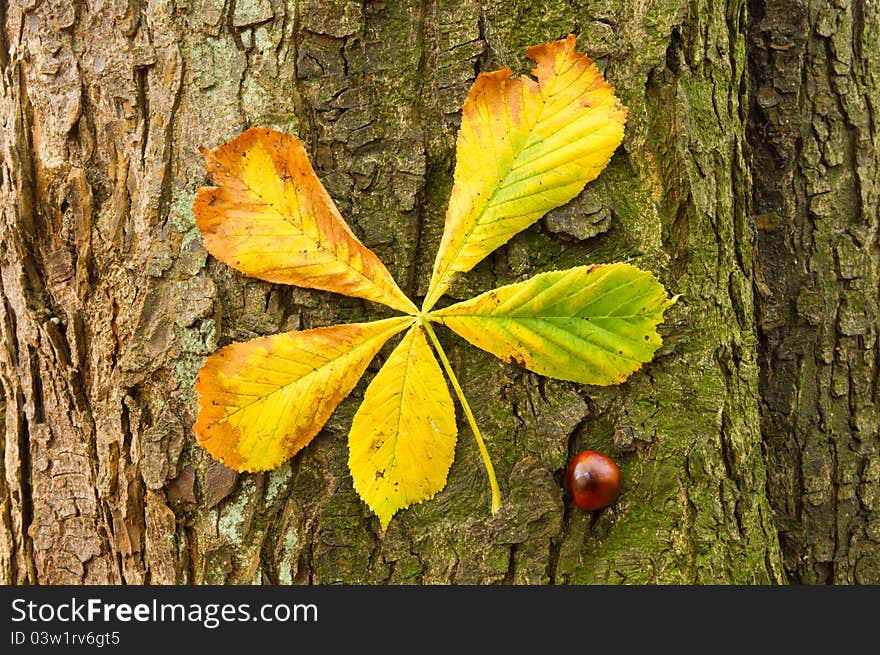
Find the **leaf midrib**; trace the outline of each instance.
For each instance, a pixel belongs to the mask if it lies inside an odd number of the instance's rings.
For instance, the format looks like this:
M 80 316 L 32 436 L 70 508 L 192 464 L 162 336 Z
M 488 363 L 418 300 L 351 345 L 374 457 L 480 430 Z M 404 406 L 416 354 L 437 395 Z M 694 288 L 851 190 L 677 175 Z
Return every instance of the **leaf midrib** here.
M 396 427 L 393 438 L 392 455 L 391 461 L 388 467 L 389 473 L 396 470 L 398 451 L 398 445 L 400 440 L 401 430 L 401 422 L 403 413 L 402 408 L 404 400 L 404 389 L 407 385 L 410 369 L 413 364 L 413 351 L 416 346 L 417 330 L 417 326 L 413 325 L 409 329 L 413 334 L 411 342 L 407 350 L 406 357 L 406 361 L 400 387 L 399 402 L 397 408 Z M 405 499 L 409 497 L 406 491 L 406 486 L 404 480 L 400 478 L 401 491 Z M 393 472 L 389 477 L 393 480 Z M 409 333 L 403 337 L 406 339 Z M 389 496 L 386 494 L 386 502 Z
M 589 344 L 594 348 L 625 360 L 636 362 L 640 364 L 645 363 L 642 359 L 618 352 L 584 336 L 578 335 L 571 335 L 573 338 L 578 339 Z M 548 334 L 532 331 L 539 337 L 561 349 L 578 357 L 581 353 L 574 349 L 566 342 L 554 339 Z M 636 339 L 613 333 L 609 330 L 600 326 L 595 326 L 603 332 L 612 333 L 616 337 L 634 344 L 642 344 Z M 519 340 L 517 336 L 510 332 L 511 331 L 502 325 L 497 328 L 507 333 L 510 337 L 510 341 L 514 343 Z
M 533 314 L 525 315 L 512 314 L 496 315 L 481 313 L 483 314 L 457 314 L 433 315 L 429 313 L 427 316 L 428 320 L 442 323 L 446 320 L 460 318 L 491 320 L 528 320 L 532 319 L 537 320 L 578 320 L 589 321 L 595 319 L 617 319 L 640 318 L 651 318 L 655 313 L 645 313 L 610 315 L 600 315 L 578 316 L 566 315 L 562 316 L 550 315 L 537 315 Z

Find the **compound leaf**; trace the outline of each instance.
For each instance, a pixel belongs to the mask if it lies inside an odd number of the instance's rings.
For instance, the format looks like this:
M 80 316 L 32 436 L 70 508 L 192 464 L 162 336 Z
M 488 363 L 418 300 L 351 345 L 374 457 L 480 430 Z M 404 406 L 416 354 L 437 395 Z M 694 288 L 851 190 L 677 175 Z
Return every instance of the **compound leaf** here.
M 274 468 L 303 448 L 320 430 L 335 408 L 351 391 L 375 355 L 386 341 L 412 323 L 412 317 L 397 317 L 374 322 L 333 326 L 278 334 L 226 346 L 208 358 L 198 376 L 195 388 L 199 397 L 199 415 L 194 428 L 199 442 L 214 457 L 237 471 L 260 471 Z
M 538 64 L 533 71 L 537 81 L 527 77 L 512 78 L 510 68 L 479 75 L 465 102 L 457 144 L 455 177 L 443 235 L 423 309 L 430 310 L 447 289 L 454 273 L 466 272 L 499 246 L 543 216 L 546 212 L 571 200 L 606 166 L 623 137 L 626 110 L 591 60 L 575 50 L 575 36 L 566 39 L 532 47 L 525 53 Z
M 676 299 L 670 300 L 664 288 L 652 274 L 627 264 L 585 266 L 539 274 L 523 282 L 504 286 L 430 314 L 429 319 L 444 324 L 474 345 L 508 361 L 515 362 L 545 376 L 594 385 L 608 385 L 620 383 L 652 358 L 662 341 L 655 327 L 662 321 L 664 312 Z
M 293 136 L 265 128 L 252 128 L 215 150 L 201 150 L 215 186 L 199 189 L 194 205 L 194 212 L 208 251 L 223 262 L 248 275 L 273 282 L 331 291 L 379 302 L 406 313 L 414 314 L 418 310 L 401 290 L 377 256 L 360 242 L 342 218 L 329 195 L 315 174 L 302 142 Z
M 398 510 L 431 498 L 444 487 L 454 455 L 457 432 L 454 406 L 441 369 L 434 356 L 421 326 L 413 325 L 367 388 L 363 401 L 354 418 L 349 436 L 349 465 L 357 493 L 379 518 L 383 531 Z
M 199 189 L 193 209 L 207 249 L 218 259 L 248 275 L 273 282 L 326 290 L 383 303 L 411 316 L 283 333 L 225 347 L 207 359 L 196 381 L 200 412 L 194 428 L 199 442 L 213 456 L 238 471 L 272 470 L 308 444 L 355 385 L 377 352 L 392 336 L 409 329 L 367 388 L 349 432 L 349 466 L 357 493 L 379 518 L 383 532 L 397 511 L 433 497 L 444 486 L 454 457 L 457 434 L 455 410 L 443 372 L 425 335 L 430 337 L 472 429 L 489 475 L 493 513 L 500 503 L 500 493 L 488 452 L 456 375 L 428 321 L 445 324 L 474 345 L 546 376 L 596 385 L 617 384 L 650 359 L 662 342 L 656 328 L 674 300 L 651 274 L 626 264 L 587 266 L 541 274 L 440 310 L 432 310 L 456 274 L 468 271 L 493 250 L 551 210 L 573 199 L 607 164 L 623 137 L 626 110 L 591 60 L 575 50 L 575 36 L 529 48 L 526 54 L 536 62 L 533 77 L 513 77 L 510 69 L 480 74 L 465 102 L 457 144 L 455 178 L 444 231 L 422 312 L 405 296 L 381 261 L 349 229 L 314 171 L 298 138 L 264 128 L 253 128 L 214 150 L 202 150 L 214 185 Z

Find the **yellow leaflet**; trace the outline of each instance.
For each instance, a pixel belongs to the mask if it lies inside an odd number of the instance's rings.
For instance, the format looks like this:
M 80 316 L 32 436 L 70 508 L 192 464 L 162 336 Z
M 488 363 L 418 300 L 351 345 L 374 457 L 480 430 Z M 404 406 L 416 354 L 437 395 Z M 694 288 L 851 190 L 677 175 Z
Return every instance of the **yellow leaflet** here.
M 505 286 L 430 314 L 429 319 L 444 324 L 471 343 L 507 361 L 514 362 L 545 376 L 595 385 L 618 384 L 651 359 L 662 341 L 655 327 L 662 321 L 664 311 L 673 304 L 663 287 L 652 274 L 627 264 L 586 266 L 540 274 L 524 282 Z
M 444 231 L 423 309 L 430 310 L 445 292 L 454 274 L 471 270 L 484 257 L 554 208 L 564 204 L 579 194 L 587 182 L 595 178 L 607 164 L 623 137 L 626 110 L 590 59 L 575 50 L 575 37 L 571 34 L 567 39 L 528 48 L 527 55 L 537 63 L 533 72 L 538 82 L 526 77 L 511 79 L 511 69 L 480 74 L 465 102 L 457 145 L 455 178 Z
M 320 430 L 338 404 L 349 394 L 372 359 L 386 341 L 412 323 L 412 317 L 398 317 L 375 322 L 335 326 L 277 334 L 227 346 L 208 358 L 198 376 L 195 388 L 199 396 L 199 415 L 194 428 L 199 442 L 214 458 L 239 471 L 260 471 L 274 468 L 303 448 Z
M 454 408 L 443 374 L 426 340 L 423 328 L 414 324 L 367 388 L 364 399 L 354 418 L 349 436 L 349 465 L 357 493 L 379 518 L 384 532 L 397 510 L 431 498 L 445 486 L 447 475 L 453 460 L 457 433 Z
M 208 251 L 223 262 L 248 275 L 270 281 L 330 291 L 380 302 L 406 313 L 416 313 L 417 309 L 399 288 L 381 261 L 359 241 L 342 218 L 329 195 L 315 174 L 301 141 L 296 137 L 264 128 L 252 128 L 213 151 L 201 150 L 215 186 L 200 188 L 193 208 Z

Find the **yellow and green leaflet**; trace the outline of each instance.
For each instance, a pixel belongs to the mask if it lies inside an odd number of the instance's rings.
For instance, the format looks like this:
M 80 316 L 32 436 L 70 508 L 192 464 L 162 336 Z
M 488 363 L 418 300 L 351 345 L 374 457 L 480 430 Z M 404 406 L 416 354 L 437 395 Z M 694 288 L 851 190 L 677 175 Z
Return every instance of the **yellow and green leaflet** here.
M 241 472 L 273 469 L 309 444 L 388 340 L 407 330 L 368 386 L 349 433 L 349 467 L 356 491 L 377 517 L 383 532 L 397 511 L 434 497 L 446 484 L 457 440 L 456 414 L 446 377 L 459 401 L 486 468 L 493 514 L 501 505 L 501 494 L 489 453 L 456 374 L 432 326 L 443 323 L 476 346 L 544 375 L 589 384 L 618 384 L 652 357 L 661 342 L 656 329 L 671 301 L 654 275 L 625 264 L 598 265 L 540 274 L 524 282 L 502 287 L 443 309 L 433 309 L 456 274 L 463 273 L 551 209 L 572 200 L 607 164 L 623 136 L 626 110 L 590 59 L 575 50 L 575 36 L 530 48 L 535 78 L 512 78 L 510 69 L 480 74 L 465 103 L 457 146 L 455 178 L 443 235 L 421 312 L 399 287 L 383 263 L 354 236 L 315 173 L 298 138 L 258 126 L 213 150 L 202 150 L 213 185 L 199 189 L 193 209 L 209 253 L 247 275 L 274 282 L 334 292 L 382 303 L 407 316 L 282 333 L 226 346 L 206 359 L 195 384 L 200 407 L 194 430 L 199 443 L 216 459 Z
M 335 408 L 350 392 L 384 343 L 413 322 L 412 317 L 398 317 L 375 322 L 334 326 L 278 334 L 227 346 L 208 358 L 198 376 L 195 388 L 199 396 L 199 417 L 194 427 L 200 444 L 218 460 L 239 471 L 261 471 L 275 468 L 308 444 L 323 426 Z
M 539 274 L 524 282 L 508 285 L 431 313 L 429 319 L 442 323 L 474 345 L 504 360 L 518 363 L 533 371 L 549 377 L 596 385 L 618 384 L 651 359 L 662 341 L 655 328 L 662 320 L 664 312 L 673 302 L 653 275 L 628 264 L 585 266 Z
M 525 77 L 511 78 L 511 69 L 480 74 L 465 102 L 457 145 L 454 185 L 446 217 L 446 224 L 423 309 L 430 310 L 447 289 L 452 275 L 468 271 L 487 255 L 548 212 L 577 196 L 588 182 L 598 176 L 623 138 L 626 110 L 591 60 L 575 50 L 574 35 L 563 40 L 529 48 L 526 54 L 537 63 L 533 73 L 538 81 Z
M 453 461 L 457 432 L 454 406 L 441 369 L 433 355 L 422 327 L 415 324 L 407 333 L 370 384 L 353 421 L 349 436 L 349 466 L 357 493 L 378 516 L 383 530 L 398 510 L 431 498 L 445 486 L 448 471 Z

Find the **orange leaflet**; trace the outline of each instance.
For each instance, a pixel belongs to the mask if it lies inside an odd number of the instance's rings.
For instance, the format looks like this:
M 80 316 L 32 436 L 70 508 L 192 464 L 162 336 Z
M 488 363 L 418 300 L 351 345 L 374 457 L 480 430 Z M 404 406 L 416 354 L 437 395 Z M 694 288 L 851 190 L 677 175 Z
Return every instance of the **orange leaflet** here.
M 223 262 L 248 275 L 275 282 L 325 290 L 376 301 L 406 313 L 416 313 L 416 308 L 400 289 L 382 262 L 360 242 L 342 218 L 329 195 L 315 174 L 301 141 L 293 136 L 261 127 L 250 129 L 215 150 L 202 150 L 215 186 L 200 188 L 195 201 L 194 211 L 208 251 Z

